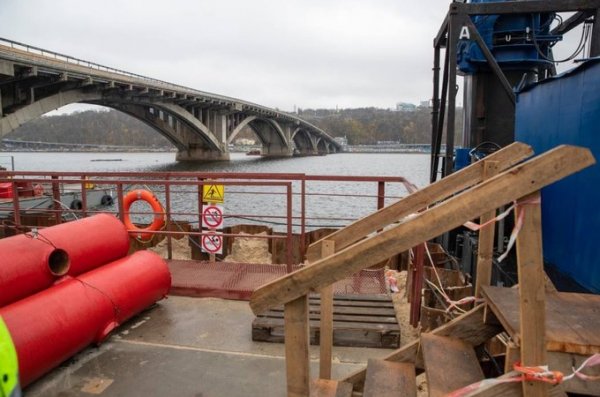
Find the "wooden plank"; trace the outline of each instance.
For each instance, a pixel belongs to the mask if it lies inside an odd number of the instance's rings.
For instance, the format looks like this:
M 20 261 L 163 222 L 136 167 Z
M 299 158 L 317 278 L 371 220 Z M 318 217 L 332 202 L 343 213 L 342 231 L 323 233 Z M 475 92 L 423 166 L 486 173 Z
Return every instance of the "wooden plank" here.
M 560 371 L 566 375 L 572 373 L 572 367 L 578 368 L 589 356 L 569 353 L 557 352 L 547 352 L 547 361 L 550 369 Z M 573 393 L 596 396 L 600 396 L 600 381 L 585 381 L 575 377 L 572 379 L 563 383 L 564 388 L 566 392 Z M 583 372 L 592 376 L 600 376 L 600 367 L 592 367 L 584 370 Z
M 354 323 L 376 323 L 396 325 L 397 321 L 392 310 L 388 310 L 390 311 L 384 315 L 372 315 L 374 316 L 359 314 L 354 314 L 350 311 L 346 314 L 339 314 L 334 311 L 333 317 L 333 321 L 341 323 L 347 322 Z M 256 317 L 259 319 L 262 318 L 283 318 L 283 310 L 271 310 Z M 310 321 L 320 321 L 321 317 L 320 313 L 316 311 L 310 311 L 308 317 Z
M 367 366 L 366 377 L 363 397 L 379 397 L 416 396 L 417 391 L 416 382 L 415 368 L 413 364 L 405 363 L 399 363 L 382 360 L 369 359 Z
M 469 385 L 480 381 L 484 379 L 484 375 L 474 350 L 473 346 L 459 339 L 425 333 L 421 335 L 421 346 L 427 379 L 429 397 L 440 397 Z
M 466 222 L 518 198 L 523 197 L 594 163 L 594 157 L 588 149 L 569 146 L 560 146 L 498 175 L 466 191 L 456 195 L 442 203 L 417 215 L 409 220 L 368 239 L 359 242 L 340 251 L 334 255 L 316 262 L 310 266 L 303 268 L 264 285 L 253 292 L 250 305 L 256 315 L 272 307 L 292 300 L 322 288 L 418 244 L 433 238 Z
M 443 336 L 458 337 L 474 346 L 482 344 L 502 331 L 501 327 L 496 326 L 483 323 L 484 306 L 480 305 L 431 332 L 432 334 Z M 423 368 L 422 361 L 418 358 L 419 341 L 415 340 L 385 357 L 386 361 L 415 363 L 417 368 Z M 366 373 L 366 369 L 360 369 L 342 380 L 353 384 L 354 390 L 361 390 L 364 383 Z
M 519 203 L 516 209 L 516 218 L 521 217 L 524 221 L 516 241 L 519 284 L 520 329 L 521 341 L 519 345 L 521 352 L 521 361 L 524 366 L 537 366 L 546 365 L 545 325 L 546 321 L 545 300 L 545 277 L 543 265 L 541 211 L 541 196 L 539 190 L 523 198 Z M 541 397 L 546 395 L 547 385 L 540 382 L 523 382 L 524 397 Z
M 480 229 L 478 239 L 478 248 L 476 277 L 475 296 L 480 297 L 481 295 L 480 289 L 482 285 L 491 285 L 494 240 L 495 230 L 495 222 L 487 226 Z M 483 179 L 485 180 L 490 178 L 499 172 L 499 167 L 497 161 L 484 160 L 484 164 Z M 495 209 L 480 216 L 480 224 L 484 224 L 492 220 L 496 215 Z
M 333 315 L 334 311 L 333 292 L 333 285 L 329 285 L 320 290 L 320 303 L 320 378 L 325 379 L 331 379 L 332 357 L 333 333 Z M 335 242 L 327 240 L 321 244 L 322 251 L 321 258 L 325 258 L 335 253 Z
M 546 346 L 547 351 L 558 351 L 586 355 L 600 353 L 600 307 L 600 295 L 558 292 L 546 292 L 546 328 L 545 332 Z M 515 289 L 489 286 L 482 289 L 489 307 L 495 316 L 517 344 L 521 344 L 518 291 Z
M 513 341 L 509 341 L 506 347 L 505 364 L 504 372 L 507 373 L 512 371 L 515 363 L 521 361 L 520 354 L 520 350 L 519 346 L 514 343 Z
M 333 346 L 340 346 L 363 347 L 386 348 L 398 348 L 400 345 L 401 332 L 397 324 L 390 324 L 374 323 L 374 324 L 350 322 L 343 322 L 339 323 L 334 321 Z M 252 329 L 252 340 L 257 341 L 276 343 L 281 343 L 285 341 L 284 326 L 283 319 L 265 318 L 258 318 L 253 322 Z M 310 343 L 316 346 L 319 342 L 319 321 L 309 321 Z
M 383 208 L 371 215 L 354 222 L 346 227 L 327 236 L 326 239 L 335 242 L 337 252 L 358 241 L 368 235 L 408 215 L 418 211 L 436 202 L 447 198 L 482 181 L 483 162 L 476 162 L 463 169 L 412 194 L 389 206 Z M 531 147 L 520 142 L 516 142 L 487 157 L 488 161 L 497 161 L 501 170 L 507 169 L 525 159 L 533 154 Z M 310 263 L 320 259 L 322 239 L 310 245 L 307 251 L 307 257 Z
M 308 310 L 307 297 L 303 296 L 286 304 L 285 309 L 285 345 L 287 388 L 288 397 L 309 397 L 309 382 L 310 378 L 309 359 L 309 339 Z
M 310 397 L 352 397 L 352 385 L 348 383 L 325 379 L 317 379 L 312 381 L 311 382 L 310 393 Z

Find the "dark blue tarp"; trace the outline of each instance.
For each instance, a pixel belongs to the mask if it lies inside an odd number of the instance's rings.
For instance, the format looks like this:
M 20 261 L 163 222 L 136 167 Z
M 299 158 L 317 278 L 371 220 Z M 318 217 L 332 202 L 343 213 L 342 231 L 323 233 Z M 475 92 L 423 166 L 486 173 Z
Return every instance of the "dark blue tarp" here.
M 515 135 L 516 140 L 530 144 L 538 154 L 561 144 L 571 144 L 590 148 L 597 160 L 600 160 L 600 57 L 587 62 L 568 72 L 545 81 L 526 88 L 517 95 Z M 545 188 L 542 193 L 542 202 L 544 258 L 547 263 L 553 265 L 592 292 L 600 293 L 600 166 L 596 165 Z

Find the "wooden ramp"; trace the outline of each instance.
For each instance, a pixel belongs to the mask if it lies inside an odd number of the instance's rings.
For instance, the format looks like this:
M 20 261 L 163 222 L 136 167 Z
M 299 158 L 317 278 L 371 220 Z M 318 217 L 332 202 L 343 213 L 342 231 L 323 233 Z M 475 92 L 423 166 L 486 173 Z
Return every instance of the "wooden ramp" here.
M 546 329 L 545 334 L 547 351 L 574 353 L 585 355 L 600 353 L 600 295 L 557 292 L 546 292 Z M 518 289 L 508 288 L 485 286 L 482 291 L 491 310 L 507 332 L 516 343 L 520 343 L 519 326 L 520 328 Z
M 333 322 L 333 345 L 338 346 L 396 348 L 400 345 L 400 331 L 391 297 L 387 295 L 334 295 Z M 276 307 L 256 317 L 252 325 L 252 339 L 255 341 L 284 343 L 284 307 Z M 320 320 L 320 299 L 318 295 L 310 295 L 309 302 L 310 337 L 311 344 L 315 345 L 319 344 Z
M 414 365 L 409 363 L 395 363 L 383 360 L 379 360 L 369 359 L 367 366 L 365 386 L 363 394 L 363 397 L 390 397 L 403 396 L 407 397 L 416 396 L 416 378 Z
M 428 334 L 421 334 L 421 346 L 423 354 L 423 359 L 426 371 L 429 394 L 430 397 L 442 397 L 453 391 L 457 390 L 484 379 L 484 375 L 474 350 L 473 346 L 459 339 Z

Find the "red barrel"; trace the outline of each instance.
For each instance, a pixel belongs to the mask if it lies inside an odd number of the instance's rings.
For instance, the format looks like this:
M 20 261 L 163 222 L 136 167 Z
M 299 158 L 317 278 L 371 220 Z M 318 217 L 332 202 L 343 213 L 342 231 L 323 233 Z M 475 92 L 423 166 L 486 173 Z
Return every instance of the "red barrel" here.
M 127 255 L 129 248 L 129 237 L 124 225 L 114 216 L 107 214 L 100 214 L 91 217 L 46 228 L 40 230 L 38 236 L 34 238 L 31 233 L 0 239 L 1 264 L 0 269 L 0 307 L 18 300 L 49 287 L 59 278 L 66 274 L 75 276 Z
M 166 295 L 170 287 L 170 276 L 167 265 L 161 257 L 150 252 L 141 251 L 75 278 L 66 278 L 50 288 L 4 307 L 0 308 L 0 312 L 12 336 L 17 352 L 21 385 L 26 386 L 73 355 L 92 343 L 100 343 L 114 327 L 124 322 Z

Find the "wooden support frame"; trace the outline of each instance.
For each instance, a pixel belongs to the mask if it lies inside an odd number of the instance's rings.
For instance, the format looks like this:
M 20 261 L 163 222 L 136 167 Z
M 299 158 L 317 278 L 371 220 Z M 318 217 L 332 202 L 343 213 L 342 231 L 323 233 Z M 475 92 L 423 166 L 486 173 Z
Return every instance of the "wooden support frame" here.
M 320 320 L 320 366 L 319 377 L 322 379 L 331 379 L 332 363 L 333 329 L 333 285 L 329 285 L 320 290 L 320 296 L 321 313 Z M 322 258 L 325 258 L 335 253 L 335 242 L 327 240 L 322 243 Z
M 283 303 L 289 302 L 313 291 L 317 291 L 356 272 L 439 235 L 483 214 L 514 200 L 532 193 L 552 183 L 595 163 L 595 159 L 588 149 L 562 145 L 498 175 L 470 189 L 459 194 L 399 225 L 353 245 L 331 256 L 265 285 L 254 291 L 250 304 L 255 315 Z
M 481 297 L 481 285 L 491 285 L 493 253 L 495 230 L 495 223 L 492 224 L 479 230 L 477 264 L 476 276 L 475 297 Z M 496 175 L 499 171 L 497 161 L 484 160 L 483 179 L 488 179 Z M 480 223 L 483 224 L 492 220 L 496 214 L 496 210 L 483 214 L 480 218 Z
M 368 235 L 382 229 L 406 216 L 416 212 L 447 198 L 484 180 L 484 162 L 476 162 L 463 169 L 412 194 L 391 205 L 384 208 L 345 227 L 310 245 L 307 251 L 307 259 L 312 263 L 321 259 L 321 245 L 324 240 L 334 241 L 337 252 L 362 239 Z M 498 172 L 503 171 L 515 165 L 533 155 L 531 147 L 520 142 L 515 142 L 487 157 L 486 161 L 496 161 L 498 165 Z
M 521 199 L 517 206 L 516 213 L 517 218 L 522 218 L 523 224 L 516 241 L 517 249 L 517 262 L 519 282 L 520 332 L 521 339 L 520 341 L 521 359 L 523 366 L 537 366 L 546 365 L 545 322 L 545 274 L 543 268 L 543 264 L 541 212 L 541 193 L 537 191 Z M 525 397 L 547 396 L 548 385 L 541 382 L 523 382 L 523 393 Z
M 286 361 L 287 393 L 288 397 L 309 397 L 310 390 L 309 333 L 308 308 L 308 297 L 305 295 L 285 304 L 285 347 Z

